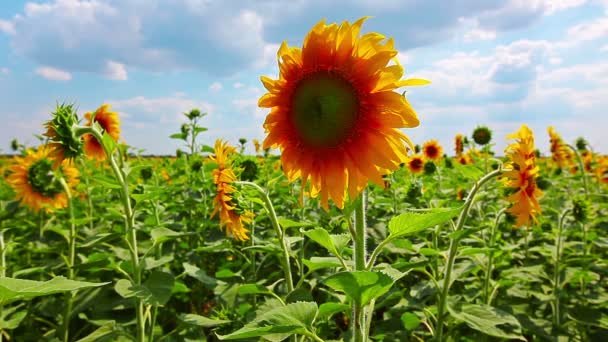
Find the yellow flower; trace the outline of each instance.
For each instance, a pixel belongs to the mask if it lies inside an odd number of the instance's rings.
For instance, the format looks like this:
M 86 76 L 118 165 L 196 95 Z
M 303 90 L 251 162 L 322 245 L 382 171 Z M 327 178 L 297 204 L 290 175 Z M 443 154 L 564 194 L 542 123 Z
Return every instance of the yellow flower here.
M 559 167 L 563 167 L 571 165 L 573 161 L 573 154 L 571 150 L 565 145 L 561 137 L 555 130 L 553 126 L 548 126 L 548 133 L 550 137 L 550 150 L 552 154 L 552 158 Z
M 306 36 L 302 48 L 289 47 L 284 41 L 278 50 L 279 78 L 275 80 L 265 77 L 260 78 L 268 93 L 259 98 L 259 107 L 272 108 L 264 123 L 265 130 L 268 134 L 263 143 L 264 148 L 280 148 L 282 164 L 289 181 L 294 181 L 301 177 L 303 186 L 310 180 L 311 196 L 320 195 L 322 206 L 327 210 L 330 197 L 340 209 L 344 206 L 346 190 L 352 200 L 366 187 L 368 180 L 383 186 L 382 176 L 396 169 L 407 157 L 405 143 L 412 145 L 409 139 L 398 128 L 419 126 L 419 121 L 415 112 L 403 95 L 393 91 L 401 87 L 427 84 L 428 81 L 416 79 L 402 80 L 403 68 L 397 61 L 393 40 L 376 33 L 368 33 L 360 36 L 360 29 L 366 18 L 362 18 L 351 24 L 346 21 L 341 24 L 326 25 L 324 21 L 317 23 Z M 392 61 L 397 64 L 388 65 Z
M 454 142 L 455 142 L 455 152 L 457 157 L 461 155 L 463 153 L 464 149 L 463 135 L 459 133 L 460 134 L 456 134 Z
M 57 163 L 56 159 L 51 157 L 52 149 L 46 145 L 42 145 L 35 151 L 29 149 L 24 157 L 15 157 L 15 163 L 8 168 L 10 173 L 7 178 L 7 183 L 14 189 L 17 198 L 24 205 L 37 212 L 42 209 L 48 212 L 58 209 L 67 207 L 68 203 L 68 199 L 63 187 L 58 177 L 63 177 L 72 192 L 78 183 L 79 171 L 67 160 Z
M 261 149 L 261 145 L 258 139 L 253 139 L 253 143 L 255 148 L 255 152 L 258 153 L 260 153 Z
M 418 154 L 412 156 L 408 158 L 407 162 L 407 166 L 411 173 L 421 173 L 424 169 L 424 160 L 422 156 Z
M 505 178 L 505 185 L 514 189 L 516 191 L 506 199 L 514 204 L 509 208 L 509 212 L 516 216 L 516 223 L 517 227 L 528 225 L 532 222 L 536 222 L 536 217 L 541 211 L 538 199 L 543 194 L 537 186 L 536 180 L 539 169 L 536 165 L 534 149 L 534 141 L 533 132 L 526 125 L 522 125 L 520 129 L 514 134 L 508 136 L 509 139 L 516 139 L 516 142 L 508 146 L 505 150 L 505 152 L 510 161 L 509 165 L 513 169 L 504 174 Z
M 431 140 L 424 143 L 422 150 L 425 157 L 426 158 L 434 161 L 438 161 L 442 158 L 443 154 L 443 150 L 438 141 L 436 140 Z
M 596 175 L 599 183 L 608 184 L 608 156 L 601 156 L 598 160 L 598 164 L 596 168 Z
M 243 224 L 252 222 L 253 213 L 240 208 L 234 197 L 236 190 L 232 185 L 237 179 L 228 156 L 237 150 L 220 139 L 215 141 L 215 155 L 208 158 L 219 167 L 212 172 L 213 181 L 216 186 L 216 196 L 213 201 L 214 207 L 211 217 L 219 213 L 220 223 L 220 227 L 225 229 L 227 233 L 231 235 L 237 240 L 244 241 L 250 239 L 247 235 L 248 231 Z
M 109 112 L 110 107 L 108 104 L 104 104 L 96 110 L 94 116 L 89 112 L 85 114 L 85 117 L 88 121 L 85 126 L 92 126 L 93 121 L 99 124 L 103 130 L 116 142 L 120 137 L 120 121 L 116 112 Z M 84 149 L 85 153 L 89 158 L 98 160 L 103 162 L 106 158 L 106 154 L 101 143 L 93 136 L 87 133 L 84 137 Z

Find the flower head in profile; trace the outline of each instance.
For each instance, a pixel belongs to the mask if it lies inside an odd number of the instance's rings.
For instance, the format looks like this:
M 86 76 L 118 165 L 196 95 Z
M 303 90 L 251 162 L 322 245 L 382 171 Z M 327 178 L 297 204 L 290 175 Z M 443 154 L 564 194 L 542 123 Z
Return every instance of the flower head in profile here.
M 424 170 L 424 166 L 425 162 L 423 157 L 421 155 L 417 154 L 417 155 L 410 156 L 407 161 L 407 166 L 409 171 L 413 173 L 420 173 Z
M 513 169 L 504 173 L 506 186 L 512 188 L 514 192 L 506 199 L 513 204 L 508 211 L 516 217 L 516 226 L 529 226 L 531 222 L 536 222 L 536 217 L 541 211 L 538 200 L 542 193 L 537 184 L 537 180 L 539 169 L 536 163 L 533 132 L 525 125 L 522 125 L 520 129 L 514 134 L 507 137 L 511 139 L 517 140 L 504 150 L 509 160 L 509 165 Z
M 70 191 L 74 191 L 75 186 L 79 183 L 79 171 L 74 167 L 70 161 L 64 160 L 58 164 L 56 159 L 52 158 L 53 149 L 47 145 L 42 145 L 36 150 L 27 150 L 25 156 L 21 157 L 15 157 L 14 165 L 8 166 L 9 174 L 7 178 L 7 183 L 12 187 L 16 194 L 17 199 L 24 205 L 28 207 L 35 212 L 42 210 L 48 212 L 67 207 L 68 203 L 68 198 L 60 179 L 63 178 Z
M 218 168 L 212 171 L 213 182 L 216 186 L 216 195 L 213 202 L 214 206 L 211 216 L 212 217 L 219 213 L 220 227 L 225 229 L 227 234 L 232 235 L 236 240 L 243 241 L 250 239 L 247 235 L 249 231 L 245 226 L 246 223 L 250 223 L 253 217 L 253 213 L 240 207 L 236 197 L 236 190 L 232 184 L 237 180 L 229 156 L 237 150 L 229 144 L 219 139 L 215 141 L 215 154 L 209 157 L 210 161 L 215 162 Z
M 253 139 L 253 142 L 256 154 L 261 152 L 262 148 L 261 149 L 261 144 L 258 139 Z
M 597 179 L 599 183 L 604 184 L 608 184 L 608 156 L 602 156 L 598 158 L 598 161 L 597 166 L 595 170 Z
M 462 154 L 464 150 L 464 146 L 463 135 L 459 133 L 458 135 L 457 133 L 454 139 L 455 147 L 455 153 L 457 157 L 461 155 Z
M 45 123 L 46 131 L 43 135 L 49 139 L 46 147 L 49 157 L 55 160 L 55 166 L 58 166 L 64 159 L 73 160 L 83 154 L 83 142 L 81 138 L 77 133 L 75 127 L 80 124 L 73 104 L 62 104 L 57 106 L 55 110 L 52 114 L 52 119 Z
M 260 78 L 268 93 L 259 98 L 259 106 L 271 109 L 263 125 L 268 134 L 263 143 L 264 148 L 281 148 L 282 165 L 290 182 L 300 178 L 305 186 L 310 180 L 310 194 L 314 197 L 320 194 L 322 206 L 327 210 L 329 198 L 340 208 L 344 206 L 346 191 L 351 200 L 357 197 L 370 180 L 379 185 L 383 185 L 382 176 L 398 168 L 407 158 L 406 144 L 412 144 L 399 129 L 419 126 L 419 121 L 416 113 L 404 96 L 394 91 L 401 87 L 427 84 L 427 81 L 416 79 L 402 79 L 404 71 L 396 58 L 398 52 L 394 47 L 394 41 L 378 33 L 359 34 L 366 17 L 353 23 L 327 24 L 323 20 L 316 24 L 305 37 L 302 48 L 289 47 L 284 41 L 278 50 L 279 78 L 275 80 L 265 77 Z
M 441 146 L 437 140 L 431 140 L 426 142 L 425 142 L 422 148 L 423 153 L 426 159 L 429 159 L 434 161 L 438 161 L 442 158 L 443 154 L 443 150 Z
M 84 115 L 87 121 L 86 126 L 91 126 L 96 123 L 115 141 L 119 140 L 121 131 L 119 118 L 117 112 L 110 112 L 110 107 L 108 104 L 104 104 L 93 113 L 88 112 Z M 84 150 L 87 157 L 100 161 L 106 160 L 106 154 L 102 144 L 92 134 L 84 134 Z
M 550 150 L 552 155 L 552 159 L 560 168 L 564 167 L 569 166 L 573 163 L 573 155 L 569 148 L 563 141 L 561 137 L 555 130 L 553 126 L 548 126 L 548 132 L 550 139 Z

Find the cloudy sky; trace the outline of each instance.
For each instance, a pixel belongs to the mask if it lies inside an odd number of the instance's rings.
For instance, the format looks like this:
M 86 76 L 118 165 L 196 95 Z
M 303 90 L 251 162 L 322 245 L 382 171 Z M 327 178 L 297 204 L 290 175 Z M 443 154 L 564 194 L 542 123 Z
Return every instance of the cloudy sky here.
M 202 142 L 212 144 L 215 138 L 222 137 L 236 143 L 239 138 L 264 138 L 262 126 L 266 111 L 257 107 L 257 99 L 265 92 L 258 78 L 262 75 L 277 77 L 276 50 L 284 39 L 291 45 L 301 45 L 304 35 L 322 17 L 331 22 L 356 19 L 368 15 L 373 17 L 363 27 L 364 32 L 375 31 L 394 37 L 407 76 L 432 80 L 432 85 L 408 89 L 407 96 L 421 118 L 421 127 L 405 130 L 417 144 L 435 138 L 452 152 L 452 137 L 457 133 L 469 134 L 478 125 L 488 125 L 495 131 L 496 150 L 504 149 L 506 135 L 526 123 L 535 131 L 539 148 L 545 153 L 548 149 L 547 125 L 553 125 L 569 142 L 580 136 L 586 137 L 597 150 L 608 154 L 608 10 L 608 0 L 179 0 L 72 0 L 26 1 L 12 0 L 0 2 L 0 151 L 8 152 L 11 138 L 33 144 L 57 102 L 75 102 L 81 114 L 108 102 L 121 115 L 124 142 L 150 153 L 173 153 L 181 144 L 168 138 L 184 120 L 182 113 L 196 107 L 208 113 L 202 124 L 211 130 L 202 135 Z

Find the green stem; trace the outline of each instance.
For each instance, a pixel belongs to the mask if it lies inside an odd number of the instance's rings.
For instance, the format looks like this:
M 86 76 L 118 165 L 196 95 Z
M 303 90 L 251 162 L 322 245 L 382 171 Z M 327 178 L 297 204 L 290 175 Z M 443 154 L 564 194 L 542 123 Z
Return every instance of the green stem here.
M 66 194 L 68 201 L 68 209 L 70 221 L 70 227 L 68 239 L 69 256 L 67 264 L 68 270 L 68 279 L 73 280 L 75 277 L 75 268 L 76 240 L 76 236 L 75 219 L 73 207 L 73 198 L 69 187 L 64 178 L 58 178 Z M 64 311 L 63 324 L 62 328 L 63 332 L 63 342 L 69 342 L 69 329 L 73 306 L 74 296 L 74 292 L 68 292 L 66 295 L 66 305 Z
M 585 194 L 587 200 L 589 200 L 589 194 L 588 183 L 586 174 L 583 162 L 581 157 L 580 154 L 576 148 L 568 144 L 566 145 L 573 151 L 576 156 L 578 167 L 582 176 Z
M 563 226 L 566 217 L 572 209 L 568 208 L 569 209 L 564 210 L 560 216 L 558 224 L 558 230 L 556 238 L 555 254 L 554 275 L 553 285 L 554 307 L 554 315 L 553 319 L 554 323 L 555 335 L 556 337 L 558 335 L 558 331 L 560 327 L 561 322 L 560 315 L 560 297 L 559 299 L 560 291 L 560 267 L 561 249 Z
M 450 242 L 447 264 L 445 270 L 445 274 L 438 304 L 438 308 L 436 334 L 436 341 L 443 341 L 443 328 L 445 317 L 446 303 L 447 297 L 451 283 L 451 276 L 455 259 L 457 254 L 459 240 L 451 237 Z M 473 186 L 467 197 L 462 210 L 460 213 L 455 229 L 457 231 L 461 230 L 468 216 L 470 208 L 474 200 L 475 195 L 484 184 L 493 178 L 503 173 L 502 166 L 497 169 L 487 174 L 476 182 Z
M 366 200 L 365 191 L 363 191 L 357 200 L 358 202 L 355 208 L 355 235 L 353 236 L 354 246 L 355 271 L 362 271 L 366 270 L 366 237 L 365 204 Z M 353 308 L 353 334 L 355 342 L 365 342 L 367 339 L 363 330 L 366 326 L 366 320 L 364 307 L 355 301 Z
M 0 278 L 4 278 L 6 275 L 6 251 L 4 239 L 4 229 L 3 231 L 0 225 Z M 0 329 L 0 342 L 2 342 L 4 333 L 5 333 L 3 329 Z M 2 312 L 3 308 L 3 306 L 0 302 L 0 312 Z
M 489 251 L 488 260 L 484 282 L 484 300 L 487 305 L 490 305 L 491 299 L 489 291 L 489 287 L 493 265 L 494 250 L 496 230 L 497 230 L 500 219 L 506 210 L 507 209 L 503 208 L 497 213 L 494 225 L 493 224 L 492 228 L 489 241 L 488 246 L 491 250 Z
M 281 228 L 278 222 L 278 218 L 273 205 L 267 192 L 261 187 L 255 183 L 244 181 L 237 181 L 236 184 L 246 185 L 254 188 L 261 194 L 272 225 L 279 240 L 282 251 L 282 255 L 281 262 L 283 267 L 285 279 L 287 286 L 288 294 L 294 290 L 293 280 L 290 263 L 289 249 L 288 248 L 285 233 Z

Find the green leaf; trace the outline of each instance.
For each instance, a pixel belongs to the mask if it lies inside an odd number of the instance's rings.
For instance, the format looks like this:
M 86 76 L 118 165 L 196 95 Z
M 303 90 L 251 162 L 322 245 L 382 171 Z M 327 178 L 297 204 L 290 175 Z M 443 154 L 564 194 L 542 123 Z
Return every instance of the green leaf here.
M 98 341 L 103 338 L 114 333 L 115 329 L 115 321 L 111 321 L 101 326 L 95 330 L 90 334 L 76 341 L 77 342 L 93 342 Z
M 82 243 L 77 246 L 79 248 L 88 248 L 93 246 L 99 243 L 104 242 L 113 238 L 116 237 L 120 236 L 120 234 L 114 233 L 100 233 L 102 234 L 97 234 L 89 238 Z
M 101 184 L 103 187 L 113 189 L 119 189 L 123 188 L 121 186 L 115 179 L 101 175 L 97 174 L 99 175 L 94 175 L 90 178 L 95 182 Z
M 265 286 L 258 284 L 243 284 L 238 287 L 238 293 L 243 295 L 248 294 L 268 294 L 272 292 L 265 287 Z
M 307 222 L 299 222 L 288 219 L 286 218 L 280 217 L 279 216 L 278 221 L 283 230 L 286 230 L 290 228 L 297 228 L 313 226 L 314 224 L 315 223 Z
M 344 312 L 350 310 L 350 305 L 339 303 L 331 302 L 327 302 L 329 303 L 323 303 L 319 308 L 318 320 L 319 319 L 327 319 L 329 318 L 333 315 L 339 312 Z
M 144 258 L 142 265 L 145 270 L 150 270 L 157 267 L 161 266 L 174 260 L 174 259 L 173 255 L 166 255 L 168 256 L 163 256 L 159 259 L 155 259 L 150 257 Z
M 366 305 L 373 299 L 380 297 L 389 290 L 397 279 L 394 279 L 388 275 L 382 272 L 359 271 L 339 272 L 323 280 L 323 283 L 335 290 L 343 292 L 350 298 L 360 305 Z
M 488 335 L 501 338 L 512 339 L 526 340 L 522 335 L 521 326 L 519 322 L 515 317 L 508 313 L 488 305 L 472 304 L 464 304 L 457 310 L 448 305 L 448 309 L 451 315 L 457 319 L 465 322 L 471 328 Z
M 342 265 L 337 257 L 312 257 L 310 260 L 304 259 L 303 260 L 304 265 L 308 267 L 310 273 L 320 269 L 329 268 L 341 267 Z
M 484 171 L 474 165 L 463 165 L 456 163 L 455 162 L 455 167 L 465 178 L 470 179 L 476 181 L 485 175 Z
M 460 207 L 456 208 L 435 208 L 422 212 L 405 212 L 391 219 L 388 226 L 390 234 L 388 239 L 393 239 L 408 236 L 431 227 L 445 223 L 455 217 L 460 213 L 461 209 Z
M 194 314 L 179 314 L 178 319 L 182 322 L 186 324 L 207 328 L 221 325 L 232 322 L 229 320 L 218 320 Z
M 102 286 L 109 283 L 97 283 L 76 281 L 67 279 L 61 275 L 45 282 L 10 278 L 8 277 L 0 278 L 0 304 L 6 304 L 18 300 L 27 300 L 35 297 L 70 291 L 80 290 L 81 289 Z
M 285 338 L 293 334 L 297 334 L 308 335 L 312 329 L 312 325 L 318 313 L 318 308 L 316 303 L 312 302 L 297 302 L 273 309 L 264 313 L 240 329 L 228 335 L 218 335 L 219 340 L 228 340 L 266 336 L 276 334 L 284 334 Z
M 184 262 L 183 264 L 182 264 L 184 268 L 184 272 L 188 275 L 200 281 L 204 284 L 213 287 L 215 287 L 217 283 L 216 279 L 207 275 L 206 272 L 193 265 Z
M 181 132 L 179 133 L 172 134 L 169 136 L 171 139 L 175 139 L 186 140 L 188 135 L 185 133 L 181 133 Z
M 16 311 L 20 308 L 23 307 L 23 303 L 9 308 L 2 308 L 2 311 L 0 313 L 0 330 L 11 330 L 17 328 L 21 322 L 27 315 L 27 310 L 23 311 Z
M 325 229 L 321 228 L 317 228 L 307 231 L 303 231 L 303 234 L 312 240 L 316 242 L 322 246 L 335 255 L 339 256 L 342 251 L 350 241 L 350 236 L 347 234 L 338 234 L 330 235 Z
M 402 314 L 400 318 L 404 325 L 405 329 L 409 331 L 414 330 L 421 324 L 421 320 L 420 319 L 416 314 L 409 312 L 407 312 Z
M 153 239 L 154 244 L 156 244 L 164 242 L 187 234 L 176 232 L 174 231 L 164 227 L 153 228 L 150 234 L 152 239 Z
M 156 271 L 151 273 L 147 280 L 141 286 L 133 285 L 129 280 L 123 279 L 119 280 L 115 285 L 115 291 L 124 298 L 139 297 L 147 304 L 152 305 L 157 305 L 161 306 L 167 303 L 171 296 L 174 282 L 174 277 L 170 273 Z
M 193 130 L 195 133 L 199 133 L 204 132 L 208 130 L 208 128 L 204 127 L 195 126 Z

